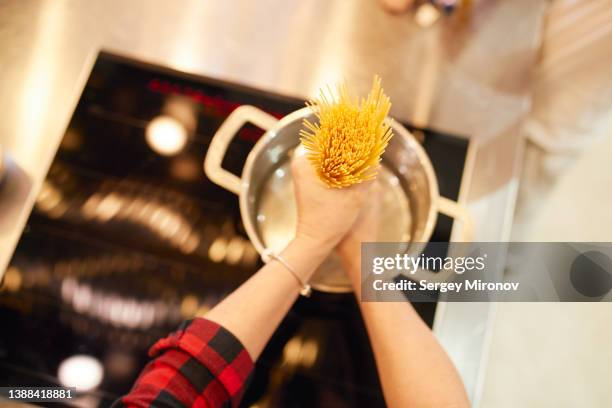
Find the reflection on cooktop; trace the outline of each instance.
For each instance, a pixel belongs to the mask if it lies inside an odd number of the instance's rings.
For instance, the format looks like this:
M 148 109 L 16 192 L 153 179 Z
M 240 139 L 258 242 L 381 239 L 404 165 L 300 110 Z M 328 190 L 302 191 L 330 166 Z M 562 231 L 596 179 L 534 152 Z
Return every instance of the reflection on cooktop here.
M 6 329 L 0 339 L 0 374 L 4 385 L 50 385 L 62 383 L 57 371 L 63 362 L 87 379 L 90 373 L 71 356 L 91 356 L 102 369 L 102 378 L 79 397 L 84 406 L 107 406 L 128 389 L 147 360 L 146 351 L 153 342 L 175 328 L 183 320 L 205 312 L 259 268 L 260 262 L 241 225 L 237 198 L 206 179 L 201 166 L 213 133 L 235 107 L 249 103 L 280 117 L 303 106 L 303 101 L 153 66 L 102 53 L 96 63 L 40 193 L 4 279 L 0 296 L 0 324 Z M 262 355 L 242 406 L 275 407 L 384 407 L 384 403 L 365 329 L 352 295 L 315 294 L 296 303 Z M 425 130 L 424 144 L 437 171 L 441 194 L 454 199 L 458 194 L 467 146 L 465 140 Z M 224 167 L 238 174 L 248 153 L 262 132 L 246 125 L 230 147 Z M 441 215 L 434 234 L 434 241 L 448 241 L 453 221 Z M 415 305 L 427 323 L 432 324 L 436 304 Z

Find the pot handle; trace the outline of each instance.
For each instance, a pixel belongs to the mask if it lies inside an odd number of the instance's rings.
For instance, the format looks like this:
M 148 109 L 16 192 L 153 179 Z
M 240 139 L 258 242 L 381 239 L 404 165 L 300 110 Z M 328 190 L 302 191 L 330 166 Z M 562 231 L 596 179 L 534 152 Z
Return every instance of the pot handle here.
M 439 196 L 438 205 L 438 212 L 446 215 L 456 220 L 461 222 L 461 233 L 456 242 L 471 242 L 474 235 L 473 220 L 471 215 L 465 207 L 452 200 Z M 438 272 L 434 272 L 424 269 L 418 269 L 410 278 L 417 281 L 423 279 L 429 282 L 447 282 L 453 275 L 453 270 L 442 270 Z M 398 276 L 399 272 L 394 276 L 394 277 Z
M 471 215 L 465 207 L 452 200 L 440 196 L 438 203 L 438 211 L 443 214 L 461 222 L 462 229 L 458 241 L 461 242 L 470 242 L 473 240 L 474 232 L 474 223 Z
M 204 171 L 208 178 L 216 184 L 238 195 L 241 191 L 242 186 L 242 182 L 240 178 L 232 173 L 222 168 L 222 162 L 229 145 L 238 132 L 245 124 L 250 123 L 266 131 L 273 127 L 278 121 L 275 117 L 253 106 L 248 105 L 244 105 L 237 108 L 229 115 L 216 132 L 210 144 L 204 160 Z

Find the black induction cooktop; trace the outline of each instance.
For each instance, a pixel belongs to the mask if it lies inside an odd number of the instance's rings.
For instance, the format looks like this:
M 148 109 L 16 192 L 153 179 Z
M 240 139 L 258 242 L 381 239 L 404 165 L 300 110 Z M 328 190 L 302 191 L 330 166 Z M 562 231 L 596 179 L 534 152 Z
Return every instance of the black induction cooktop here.
M 260 262 L 242 227 L 236 197 L 206 179 L 201 166 L 213 133 L 234 108 L 249 103 L 280 117 L 304 106 L 302 100 L 193 75 L 102 53 L 95 64 L 6 273 L 0 295 L 0 376 L 3 386 L 59 385 L 58 366 L 70 356 L 84 354 L 96 358 L 105 370 L 100 386 L 85 395 L 87 405 L 106 406 L 128 389 L 145 363 L 147 348 L 186 318 L 207 310 L 259 268 Z M 384 402 L 367 336 L 353 296 L 315 292 L 310 299 L 299 299 L 270 342 L 257 365 L 254 379 L 242 406 L 291 407 L 384 407 Z M 468 140 L 423 129 L 423 144 L 434 165 L 442 196 L 457 199 L 468 145 Z M 223 166 L 239 175 L 249 150 L 263 132 L 246 125 L 230 147 Z M 432 241 L 448 241 L 453 220 L 440 215 Z M 423 319 L 432 326 L 436 303 L 415 304 Z M 155 132 L 171 127 L 175 137 L 168 141 Z

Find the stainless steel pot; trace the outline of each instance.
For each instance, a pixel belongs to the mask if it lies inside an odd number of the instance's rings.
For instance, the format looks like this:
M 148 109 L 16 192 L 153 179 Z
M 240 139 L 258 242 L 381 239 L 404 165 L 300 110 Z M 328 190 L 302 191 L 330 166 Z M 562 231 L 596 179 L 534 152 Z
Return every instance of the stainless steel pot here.
M 299 145 L 299 133 L 304 117 L 316 122 L 316 118 L 310 108 L 304 108 L 290 114 L 279 120 L 255 107 L 244 105 L 232 112 L 214 135 L 204 162 L 205 174 L 215 183 L 239 196 L 241 215 L 247 234 L 260 255 L 266 248 L 281 251 L 293 236 L 296 223 L 296 212 L 289 163 L 293 150 Z M 378 241 L 395 242 L 406 242 L 405 252 L 417 257 L 430 238 L 439 212 L 463 221 L 464 234 L 470 235 L 470 217 L 466 210 L 455 202 L 439 196 L 438 187 L 433 167 L 423 148 L 399 122 L 389 120 L 394 134 L 382 158 L 382 166 L 378 179 L 382 187 L 381 226 Z M 251 123 L 267 131 L 248 155 L 241 178 L 222 168 L 221 164 L 231 141 L 245 123 Z M 333 254 L 317 271 L 310 282 L 314 289 L 329 292 L 346 292 L 352 289 L 338 261 Z

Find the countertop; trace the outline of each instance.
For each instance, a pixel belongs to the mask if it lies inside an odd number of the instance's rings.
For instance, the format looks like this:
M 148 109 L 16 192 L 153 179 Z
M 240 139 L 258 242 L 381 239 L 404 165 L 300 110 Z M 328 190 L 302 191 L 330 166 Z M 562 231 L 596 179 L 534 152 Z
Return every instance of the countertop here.
M 314 0 L 307 2 L 288 2 L 281 0 L 204 2 L 197 0 L 184 0 L 171 2 L 138 0 L 46 1 L 27 0 L 0 4 L 0 73 L 4 85 L 0 88 L 0 145 L 29 179 L 28 194 L 12 201 L 17 211 L 0 227 L 0 271 L 5 269 L 98 51 L 103 49 L 192 73 L 201 74 L 300 97 L 312 96 L 320 86 L 344 78 L 360 91 L 368 90 L 373 74 L 379 74 L 393 103 L 392 114 L 418 125 L 471 137 L 475 143 L 459 201 L 467 206 L 475 218 L 475 241 L 500 241 L 508 239 L 515 200 L 523 147 L 520 125 L 530 105 L 529 88 L 532 67 L 538 51 L 545 0 L 475 1 L 471 19 L 453 17 L 426 29 L 419 28 L 409 15 L 394 16 L 386 14 L 373 0 Z M 474 404 L 477 405 L 494 305 L 481 303 L 440 304 L 433 329 L 459 369 Z M 461 239 L 461 230 L 456 230 L 454 239 Z

